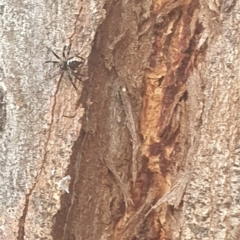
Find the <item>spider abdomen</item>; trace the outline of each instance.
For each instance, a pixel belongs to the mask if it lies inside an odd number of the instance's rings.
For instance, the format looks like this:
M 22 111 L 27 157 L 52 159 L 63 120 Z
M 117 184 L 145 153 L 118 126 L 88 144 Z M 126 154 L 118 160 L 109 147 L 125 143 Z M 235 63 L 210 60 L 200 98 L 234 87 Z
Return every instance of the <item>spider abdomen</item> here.
M 74 71 L 78 69 L 80 66 L 84 64 L 84 62 L 83 58 L 76 56 L 74 56 L 70 58 L 66 61 L 67 66 L 72 70 Z

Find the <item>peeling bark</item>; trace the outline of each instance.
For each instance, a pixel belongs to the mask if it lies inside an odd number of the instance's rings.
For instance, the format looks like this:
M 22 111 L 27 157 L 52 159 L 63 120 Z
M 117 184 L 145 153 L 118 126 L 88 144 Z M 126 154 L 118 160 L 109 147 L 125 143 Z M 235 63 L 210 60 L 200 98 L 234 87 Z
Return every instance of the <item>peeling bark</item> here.
M 1 1 L 0 6 L 1 25 L 0 92 L 0 180 L 0 239 L 45 239 L 68 240 L 78 239 L 155 240 L 238 239 L 239 231 L 239 153 L 239 117 L 238 50 L 239 2 L 231 0 L 221 1 L 190 0 L 118 1 L 113 0 L 91 1 L 82 0 L 66 2 L 37 2 Z M 86 60 L 84 66 L 77 71 L 83 82 L 75 80 L 78 91 L 70 84 L 67 72 L 63 72 L 58 65 L 45 65 L 44 62 L 52 57 L 46 46 L 51 47 L 61 58 L 63 45 L 72 45 L 70 56 L 79 54 Z

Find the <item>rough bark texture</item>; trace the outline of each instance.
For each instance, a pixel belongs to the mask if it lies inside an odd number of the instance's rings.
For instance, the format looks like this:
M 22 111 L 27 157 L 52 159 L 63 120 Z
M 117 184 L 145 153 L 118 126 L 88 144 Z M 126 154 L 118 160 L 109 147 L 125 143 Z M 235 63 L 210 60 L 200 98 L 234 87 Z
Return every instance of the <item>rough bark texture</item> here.
M 90 239 L 141 240 L 212 240 L 239 239 L 239 193 L 239 99 L 239 41 L 240 1 L 223 0 L 220 4 L 216 1 L 198 0 L 177 1 L 171 0 L 136 1 L 120 0 L 45 1 L 23 1 L 0 1 L 1 29 L 0 96 L 0 239 L 22 239 L 86 240 Z M 84 67 L 78 70 L 84 82 L 75 81 L 78 91 L 73 88 L 66 73 L 60 71 L 60 67 L 42 63 L 50 59 L 57 60 L 45 46 L 51 47 L 62 58 L 62 46 L 72 44 L 70 56 L 78 53 L 86 59 Z

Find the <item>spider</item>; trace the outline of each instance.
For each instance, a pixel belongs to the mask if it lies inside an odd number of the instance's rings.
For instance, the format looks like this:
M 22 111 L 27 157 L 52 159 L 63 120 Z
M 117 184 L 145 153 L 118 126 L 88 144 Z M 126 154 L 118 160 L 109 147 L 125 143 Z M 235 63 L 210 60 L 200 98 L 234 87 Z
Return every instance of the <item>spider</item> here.
M 85 59 L 79 56 L 80 55 L 75 55 L 71 57 L 69 57 L 70 52 L 71 48 L 71 44 L 67 47 L 68 46 L 64 46 L 62 54 L 62 58 L 57 55 L 51 48 L 47 47 L 47 49 L 53 53 L 53 54 L 58 60 L 53 61 L 51 60 L 45 61 L 45 63 L 49 63 L 58 64 L 59 68 L 60 68 L 61 72 L 53 76 L 55 76 L 61 74 L 67 73 L 68 78 L 75 89 L 77 92 L 77 88 L 73 81 L 73 77 L 81 81 L 81 78 L 78 77 L 81 76 L 77 71 L 79 67 L 83 66 Z

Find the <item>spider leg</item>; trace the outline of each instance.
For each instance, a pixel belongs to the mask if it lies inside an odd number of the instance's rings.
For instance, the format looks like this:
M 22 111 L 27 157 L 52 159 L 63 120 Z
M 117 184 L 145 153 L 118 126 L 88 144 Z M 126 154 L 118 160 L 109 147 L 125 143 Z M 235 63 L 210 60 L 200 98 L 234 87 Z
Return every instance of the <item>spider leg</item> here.
M 66 52 L 66 45 L 65 47 L 64 45 L 62 54 L 64 59 L 66 59 L 65 50 Z
M 68 45 L 67 56 L 69 56 L 71 49 L 71 42 L 69 46 Z
M 60 62 L 56 61 L 53 61 L 49 60 L 44 62 L 45 63 L 51 63 L 56 64 Z
M 75 89 L 77 92 L 78 90 L 74 83 L 73 84 L 73 80 L 70 73 L 69 73 L 67 69 L 66 71 L 68 75 L 68 77 L 71 83 Z
M 84 63 L 86 59 L 77 54 L 78 55 L 74 55 L 77 57 L 83 60 Z
M 54 74 L 54 75 L 44 79 L 47 79 L 45 80 L 53 78 L 56 76 L 61 74 L 63 72 L 61 71 L 57 72 L 59 73 Z
M 78 79 L 79 81 L 82 81 L 82 79 L 80 77 L 83 77 L 84 75 L 79 73 L 75 73 L 75 72 L 71 71 L 72 74 L 75 78 Z M 79 76 L 81 76 L 79 77 Z
M 56 58 L 62 60 L 52 49 L 47 46 L 46 46 L 49 51 L 51 51 Z
M 68 57 L 70 53 L 71 48 L 71 44 L 68 46 L 64 46 L 63 49 L 63 58 L 66 59 L 66 55 Z M 65 55 L 66 48 L 67 50 L 66 54 Z

